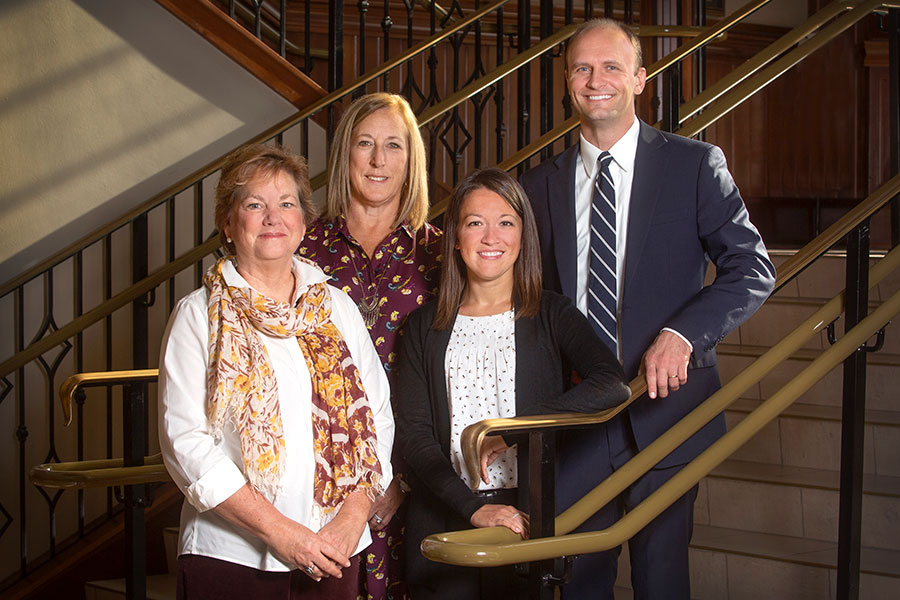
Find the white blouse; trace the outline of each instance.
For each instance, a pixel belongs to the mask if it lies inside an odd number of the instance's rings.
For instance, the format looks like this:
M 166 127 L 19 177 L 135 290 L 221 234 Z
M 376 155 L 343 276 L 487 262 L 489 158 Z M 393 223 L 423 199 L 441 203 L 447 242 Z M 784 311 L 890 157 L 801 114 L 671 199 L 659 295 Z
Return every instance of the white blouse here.
M 486 419 L 515 416 L 515 343 L 514 310 L 495 315 L 475 317 L 457 315 L 445 355 L 445 363 L 450 419 L 450 459 L 455 470 L 471 489 L 486 489 L 515 488 L 517 483 L 516 447 L 508 448 L 488 469 L 490 485 L 480 481 L 472 482 L 466 469 L 460 444 L 462 431 L 470 424 Z
M 267 571 L 287 571 L 295 567 L 279 559 L 261 540 L 246 531 L 230 524 L 211 510 L 235 493 L 246 483 L 238 433 L 230 426 L 223 427 L 221 440 L 214 440 L 210 430 L 206 412 L 209 321 L 207 314 L 208 292 L 201 287 L 180 300 L 172 314 L 162 343 L 159 378 L 159 439 L 167 470 L 186 497 L 181 516 L 179 554 L 203 555 Z M 285 445 L 285 468 L 280 480 L 282 491 L 272 503 L 282 514 L 317 532 L 323 524 L 314 514 L 312 497 L 314 465 L 311 410 L 311 380 L 305 359 L 295 339 L 270 337 L 257 332 L 264 344 L 277 381 Z M 342 290 L 329 286 L 332 297 L 332 320 L 343 335 L 360 375 L 374 416 L 378 454 L 386 488 L 392 478 L 390 459 L 394 432 L 387 379 L 355 303 Z M 329 280 L 319 268 L 294 259 L 293 267 L 297 284 L 295 298 L 312 284 Z M 248 287 L 247 283 L 229 262 L 222 270 L 228 285 Z M 366 526 L 354 554 L 371 544 L 370 533 Z

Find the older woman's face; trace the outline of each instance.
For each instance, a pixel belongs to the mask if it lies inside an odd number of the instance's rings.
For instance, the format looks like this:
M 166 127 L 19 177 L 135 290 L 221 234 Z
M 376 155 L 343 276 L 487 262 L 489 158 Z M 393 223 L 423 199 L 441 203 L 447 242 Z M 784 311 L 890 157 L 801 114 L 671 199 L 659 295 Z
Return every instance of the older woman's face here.
M 409 152 L 408 133 L 404 122 L 394 109 L 384 108 L 376 111 L 360 122 L 352 132 L 349 162 L 349 169 L 351 196 L 353 200 L 374 207 L 396 205 L 399 209 L 399 203 L 403 187 L 407 177 Z
M 233 240 L 238 260 L 243 267 L 249 269 L 279 260 L 289 263 L 292 255 L 305 235 L 306 225 L 298 194 L 298 188 L 292 176 L 280 170 L 273 177 L 253 180 L 247 184 L 247 196 L 241 201 L 235 203 L 225 228 L 226 235 Z

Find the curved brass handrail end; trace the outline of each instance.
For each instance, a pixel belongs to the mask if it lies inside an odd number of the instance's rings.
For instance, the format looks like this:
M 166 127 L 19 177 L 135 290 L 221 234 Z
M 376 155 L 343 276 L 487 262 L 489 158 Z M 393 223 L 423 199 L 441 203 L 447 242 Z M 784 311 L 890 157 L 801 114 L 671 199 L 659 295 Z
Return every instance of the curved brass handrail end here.
M 598 424 L 608 421 L 626 409 L 633 402 L 646 392 L 646 381 L 640 376 L 629 382 L 628 387 L 631 392 L 629 399 L 621 404 L 597 413 L 561 413 L 505 418 L 489 419 L 474 423 L 466 427 L 461 435 L 461 445 L 467 470 L 473 482 L 480 482 L 480 450 L 485 437 L 491 435 L 543 428 L 559 428 Z
M 29 480 L 36 486 L 55 489 L 79 489 L 171 481 L 171 479 L 166 470 L 160 453 L 145 457 L 145 464 L 141 466 L 124 467 L 122 459 L 106 459 L 57 463 L 46 463 L 33 467 L 29 474 Z
M 134 370 L 91 372 L 77 373 L 68 377 L 60 386 L 60 397 L 64 418 L 64 426 L 70 426 L 73 417 L 71 407 L 74 394 L 79 388 L 107 384 L 111 384 L 129 381 L 148 381 L 158 378 L 158 369 L 139 369 Z
M 438 533 L 426 537 L 420 544 L 420 550 L 423 555 L 430 560 L 463 566 L 491 566 L 500 564 L 505 549 L 523 541 L 519 535 L 504 527 L 490 527 L 473 529 L 462 531 Z M 451 548 L 450 552 L 446 551 Z

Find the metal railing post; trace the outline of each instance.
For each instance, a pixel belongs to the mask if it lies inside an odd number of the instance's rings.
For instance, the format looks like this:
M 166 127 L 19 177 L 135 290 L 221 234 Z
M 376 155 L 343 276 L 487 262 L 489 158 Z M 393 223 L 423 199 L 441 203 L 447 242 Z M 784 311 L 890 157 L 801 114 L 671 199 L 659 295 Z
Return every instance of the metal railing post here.
M 888 26 L 889 54 L 889 99 L 890 115 L 889 119 L 890 133 L 890 176 L 900 174 L 900 9 L 892 8 L 889 12 L 887 20 Z M 896 247 L 900 242 L 900 196 L 896 196 L 891 203 L 891 248 Z
M 519 438 L 520 474 L 520 490 L 524 487 L 521 482 L 527 472 L 527 508 L 529 515 L 530 539 L 555 536 L 556 503 L 555 499 L 556 431 L 537 430 Z M 563 583 L 563 574 L 557 571 L 557 566 L 563 563 L 551 559 L 528 563 L 528 597 L 534 600 L 554 600 L 556 587 Z M 527 466 L 521 461 L 527 455 Z M 524 500 L 520 495 L 520 502 Z
M 146 526 L 144 513 L 146 506 L 146 484 L 124 486 L 125 524 L 125 538 L 127 555 L 126 586 L 126 597 L 130 600 L 146 598 Z M 124 386 L 125 403 L 123 409 L 123 463 L 125 467 L 143 465 L 147 443 L 146 426 L 146 384 L 135 383 Z
M 518 116 L 517 139 L 518 149 L 526 146 L 530 140 L 530 71 L 528 67 L 517 70 L 517 108 Z M 531 47 L 531 9 L 530 2 L 518 2 L 517 24 L 518 52 L 521 53 Z M 529 167 L 527 161 L 519 167 L 520 173 Z
M 866 349 L 863 345 L 844 361 L 841 451 L 837 594 L 838 600 L 856 600 L 859 596 L 862 498 L 862 488 L 864 460 L 866 369 Z M 868 218 L 847 236 L 845 307 L 845 333 L 866 317 L 868 304 L 869 254 L 870 238 Z

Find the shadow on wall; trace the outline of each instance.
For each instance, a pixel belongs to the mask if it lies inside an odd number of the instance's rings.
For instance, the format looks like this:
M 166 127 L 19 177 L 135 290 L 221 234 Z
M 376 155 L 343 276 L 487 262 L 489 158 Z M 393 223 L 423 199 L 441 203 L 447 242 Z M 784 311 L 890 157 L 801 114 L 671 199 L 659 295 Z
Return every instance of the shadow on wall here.
M 294 112 L 295 108 L 151 0 L 112 2 L 104 0 L 19 0 L 2 4 L 0 23 L 20 31 L 0 44 L 0 58 L 15 69 L 6 84 L 0 82 L 0 125 L 4 132 L 0 216 L 0 282 L 6 281 L 132 208 Z

